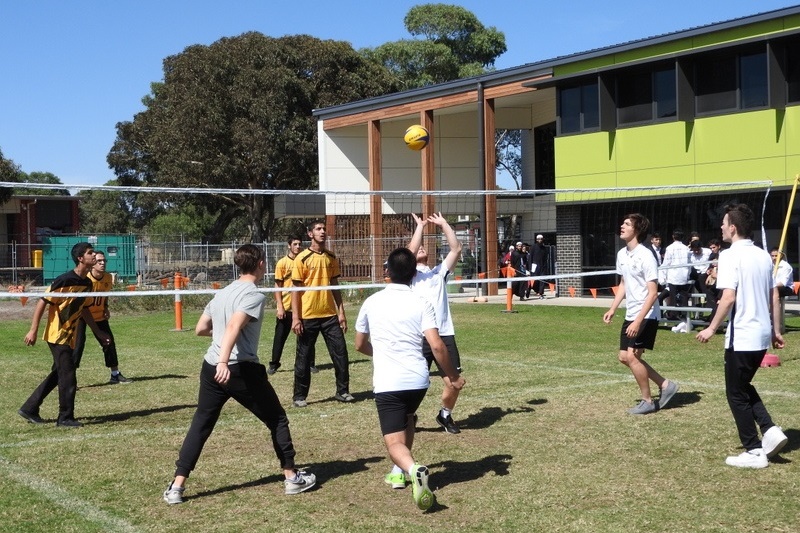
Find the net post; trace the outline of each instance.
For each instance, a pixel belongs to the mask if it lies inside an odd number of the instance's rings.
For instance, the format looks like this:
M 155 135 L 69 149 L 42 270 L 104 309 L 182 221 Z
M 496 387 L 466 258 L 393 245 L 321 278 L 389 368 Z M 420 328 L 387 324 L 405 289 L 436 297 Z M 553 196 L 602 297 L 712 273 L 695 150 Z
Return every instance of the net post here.
M 507 278 L 506 289 L 506 309 L 501 312 L 506 313 L 517 313 L 513 309 L 513 293 L 512 280 L 515 274 L 515 270 L 513 266 L 509 265 L 504 270 Z

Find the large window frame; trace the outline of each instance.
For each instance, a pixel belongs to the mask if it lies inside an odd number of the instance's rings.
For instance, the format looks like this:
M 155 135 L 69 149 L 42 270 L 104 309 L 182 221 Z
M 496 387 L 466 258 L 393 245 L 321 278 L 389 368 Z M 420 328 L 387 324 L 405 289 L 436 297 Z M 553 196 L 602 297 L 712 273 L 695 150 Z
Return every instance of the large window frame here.
M 766 46 L 762 43 L 758 46 L 701 55 L 694 59 L 695 112 L 698 117 L 769 108 L 769 83 L 768 58 Z
M 617 123 L 621 127 L 672 121 L 676 120 L 677 114 L 677 96 L 676 67 L 673 63 L 653 65 L 646 68 L 631 69 L 620 71 L 616 76 L 616 103 Z
M 600 118 L 599 85 L 597 79 L 590 81 L 563 87 L 558 89 L 558 121 L 558 135 L 565 135 L 600 131 Z

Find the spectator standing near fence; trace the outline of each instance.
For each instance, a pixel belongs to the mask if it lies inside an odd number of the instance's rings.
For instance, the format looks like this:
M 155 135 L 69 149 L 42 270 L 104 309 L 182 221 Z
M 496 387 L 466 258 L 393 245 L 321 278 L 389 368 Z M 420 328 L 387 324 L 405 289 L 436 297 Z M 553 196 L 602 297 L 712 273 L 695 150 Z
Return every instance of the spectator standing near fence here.
M 235 252 L 234 262 L 241 272 L 238 279 L 217 293 L 205 308 L 195 328 L 196 335 L 212 337 L 212 341 L 205 355 L 201 369 L 197 408 L 177 459 L 174 479 L 163 493 L 163 500 L 169 504 L 182 504 L 186 480 L 195 468 L 205 443 L 213 431 L 223 407 L 231 397 L 256 416 L 270 431 L 272 444 L 284 476 L 284 489 L 286 494 L 297 494 L 314 487 L 316 476 L 295 469 L 295 451 L 289 429 L 288 417 L 268 379 L 264 365 L 260 364 L 257 352 L 263 318 L 265 295 L 257 291 L 257 282 L 264 277 L 266 267 L 262 248 L 246 243 Z
M 720 253 L 718 265 L 717 286 L 722 292 L 716 315 L 708 327 L 697 334 L 696 338 L 702 343 L 709 342 L 725 316 L 729 318 L 725 336 L 724 368 L 727 400 L 735 422 L 740 440 L 745 450 L 741 455 L 727 457 L 726 465 L 747 468 L 763 468 L 768 466 L 768 459 L 777 454 L 788 441 L 781 428 L 775 425 L 757 391 L 751 383 L 769 347 L 784 348 L 784 341 L 780 333 L 779 296 L 772 278 L 772 262 L 767 252 L 755 246 L 750 238 L 755 220 L 752 210 L 744 204 L 726 207 L 721 227 L 723 240 L 732 244 L 730 248 Z M 757 427 L 761 432 L 763 438 L 759 438 Z
M 411 452 L 414 441 L 416 412 L 430 386 L 429 365 L 421 349 L 424 340 L 447 380 L 446 388 L 462 389 L 464 380 L 452 364 L 445 344 L 438 334 L 437 319 L 432 303 L 410 288 L 413 278 L 418 275 L 415 256 L 409 249 L 398 248 L 389 255 L 387 268 L 391 283 L 384 289 L 368 298 L 361 307 L 356 324 L 355 348 L 373 359 L 373 385 L 381 430 L 388 453 L 395 466 L 384 480 L 394 488 L 405 488 L 407 478 L 411 482 L 413 499 L 420 509 L 425 510 L 433 504 L 434 496 L 428 486 L 428 467 L 416 463 Z
M 531 248 L 530 257 L 531 255 L 531 269 L 534 276 L 541 276 L 549 273 L 548 262 L 548 249 L 544 242 L 544 236 L 537 233 L 535 241 Z M 534 284 L 534 289 L 540 300 L 544 298 L 545 284 L 545 280 L 536 280 Z
M 114 337 L 109 323 L 110 313 L 108 306 L 108 297 L 96 296 L 90 300 L 89 310 L 98 328 L 108 336 L 110 343 L 104 344 L 99 337 L 97 339 L 101 346 L 104 356 L 105 366 L 110 369 L 110 375 L 109 384 L 128 384 L 132 382 L 119 371 L 118 353 Z M 106 272 L 107 260 L 104 252 L 95 250 L 96 263 L 91 269 L 88 276 L 92 283 L 92 292 L 110 292 L 113 287 L 113 280 L 111 274 Z M 86 342 L 86 323 L 83 319 L 78 321 L 76 336 L 76 344 L 74 352 L 75 369 L 79 368 Z
M 773 268 L 774 283 L 781 297 L 790 296 L 794 294 L 793 267 L 785 260 L 785 254 L 781 253 L 778 247 L 771 248 L 770 254 L 773 264 L 777 264 L 777 269 Z
M 672 300 L 673 305 L 677 307 L 685 307 L 688 302 L 689 281 L 691 272 L 691 266 L 689 266 L 689 251 L 686 245 L 682 241 L 684 235 L 682 230 L 676 228 L 672 234 L 673 242 L 666 248 L 662 264 L 664 279 L 669 296 Z M 685 332 L 685 325 L 679 325 L 677 332 Z
M 18 411 L 18 414 L 30 422 L 40 424 L 44 423 L 39 414 L 39 409 L 47 395 L 57 387 L 59 396 L 59 412 L 56 425 L 60 427 L 75 428 L 84 425 L 74 418 L 74 407 L 77 385 L 74 357 L 74 352 L 77 323 L 80 319 L 84 320 L 103 345 L 109 345 L 110 337 L 98 328 L 88 308 L 89 300 L 78 295 L 83 292 L 91 292 L 92 283 L 87 276 L 95 262 L 95 253 L 90 243 L 82 242 L 74 245 L 71 250 L 71 256 L 75 264 L 75 268 L 57 277 L 49 287 L 45 296 L 40 299 L 34 311 L 31 327 L 24 339 L 25 345 L 34 346 L 37 339 L 40 322 L 45 310 L 48 309 L 46 328 L 42 337 L 47 343 L 52 355 L 54 363 L 51 371 Z
M 353 402 L 354 398 L 349 392 L 349 359 L 344 335 L 347 331 L 347 322 L 340 290 L 329 290 L 292 291 L 292 329 L 298 336 L 295 364 L 293 406 L 306 408 L 311 379 L 311 367 L 314 355 L 314 345 L 321 332 L 333 363 L 336 383 L 335 399 L 341 402 Z M 309 288 L 339 285 L 340 265 L 335 255 L 326 248 L 326 226 L 324 221 L 313 221 L 307 230 L 311 241 L 309 248 L 298 254 L 293 265 L 292 281 L 295 287 Z
M 604 323 L 610 323 L 624 298 L 627 302 L 625 319 L 622 325 L 618 358 L 620 362 L 630 369 L 640 389 L 641 399 L 635 407 L 628 410 L 629 414 L 642 415 L 654 412 L 659 408 L 663 409 L 678 390 L 678 384 L 670 380 L 664 378 L 643 359 L 644 351 L 653 349 L 660 317 L 657 287 L 658 272 L 656 260 L 651 252 L 642 243 L 646 239 L 649 228 L 649 219 L 638 213 L 626 216 L 620 228 L 620 237 L 626 245 L 617 253 L 616 272 L 621 276 L 620 285 L 610 308 L 603 316 Z M 652 400 L 649 380 L 655 382 L 661 391 L 658 405 Z

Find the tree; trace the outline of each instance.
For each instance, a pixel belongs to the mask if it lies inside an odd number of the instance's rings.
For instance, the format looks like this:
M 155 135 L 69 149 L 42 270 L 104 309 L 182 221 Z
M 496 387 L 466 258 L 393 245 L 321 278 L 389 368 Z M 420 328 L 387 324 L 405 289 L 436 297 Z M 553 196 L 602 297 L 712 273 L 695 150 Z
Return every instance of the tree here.
M 63 184 L 59 178 L 50 172 L 32 172 L 28 174 L 21 172 L 18 174 L 20 182 L 31 183 L 54 184 Z M 14 195 L 39 195 L 62 196 L 70 196 L 69 190 L 64 189 L 41 189 L 22 187 L 14 187 Z
M 495 138 L 496 160 L 496 167 L 508 173 L 512 178 L 518 190 L 522 188 L 521 137 L 521 130 L 497 130 Z
M 383 65 L 396 77 L 398 85 L 404 90 L 482 74 L 494 64 L 495 59 L 506 51 L 505 35 L 493 27 L 486 28 L 472 12 L 460 6 L 444 4 L 423 4 L 411 8 L 404 19 L 405 26 L 411 35 L 423 39 L 409 39 L 386 43 L 373 49 L 363 49 L 361 54 Z
M 107 159 L 121 182 L 158 186 L 271 190 L 309 189 L 316 186 L 318 173 L 316 123 L 311 110 L 387 93 L 395 89 L 386 70 L 359 55 L 348 43 L 322 40 L 303 35 L 273 38 L 252 31 L 236 37 L 221 39 L 209 46 L 195 45 L 164 60 L 164 82 L 152 85 L 152 94 L 143 100 L 147 109 L 136 115 L 132 121 L 117 124 L 117 139 Z M 258 242 L 270 235 L 274 220 L 271 196 L 221 194 L 159 199 L 161 206 L 190 203 L 207 211 L 216 221 L 205 236 L 217 241 L 233 219 L 246 213 L 251 241 Z
M 84 232 L 95 234 L 110 234 L 127 233 L 135 229 L 132 215 L 135 196 L 131 193 L 122 193 L 100 190 L 85 190 L 78 193 L 81 200 L 79 207 L 80 211 L 81 227 Z M 104 185 L 115 186 L 119 184 L 116 180 L 111 180 Z
M 1 148 L 0 151 L 0 181 L 7 182 L 19 182 L 20 168 L 11 160 L 4 158 Z M 13 189 L 8 187 L 0 187 L 0 206 L 10 199 L 13 193 Z

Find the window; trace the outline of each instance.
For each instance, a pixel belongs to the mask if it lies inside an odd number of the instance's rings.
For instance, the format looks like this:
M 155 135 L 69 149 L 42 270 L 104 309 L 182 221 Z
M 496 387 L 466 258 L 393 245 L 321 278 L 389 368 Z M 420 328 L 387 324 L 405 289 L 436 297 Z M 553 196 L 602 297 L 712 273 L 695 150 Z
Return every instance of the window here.
M 696 108 L 698 113 L 707 113 L 719 111 L 736 109 L 737 105 L 736 84 L 737 86 L 735 56 L 727 56 L 725 57 L 715 57 L 699 60 L 696 64 Z
M 676 81 L 676 71 L 674 66 L 667 69 L 655 71 L 653 74 L 653 87 L 655 110 L 655 118 L 668 118 L 677 116 Z
M 698 114 L 743 109 L 763 108 L 768 105 L 768 79 L 766 50 L 738 54 L 714 55 L 699 59 L 695 64 L 696 80 L 696 109 Z
M 786 63 L 787 67 L 786 71 L 787 83 L 787 99 L 788 103 L 800 103 L 800 42 L 795 41 L 786 45 Z
M 559 124 L 560 134 L 575 133 L 588 130 L 596 130 L 599 126 L 599 95 L 597 82 L 572 87 L 564 88 L 559 90 Z
M 766 52 L 754 53 L 756 54 L 742 55 L 739 59 L 739 83 L 741 94 L 741 108 L 746 109 L 764 107 L 768 106 L 767 62 Z
M 676 116 L 676 76 L 674 66 L 666 69 L 638 71 L 620 74 L 617 79 L 617 98 L 618 120 L 619 124 L 629 124 L 653 121 L 655 119 L 671 118 Z

